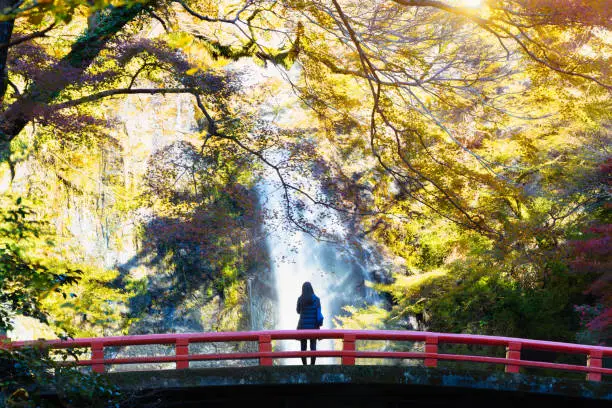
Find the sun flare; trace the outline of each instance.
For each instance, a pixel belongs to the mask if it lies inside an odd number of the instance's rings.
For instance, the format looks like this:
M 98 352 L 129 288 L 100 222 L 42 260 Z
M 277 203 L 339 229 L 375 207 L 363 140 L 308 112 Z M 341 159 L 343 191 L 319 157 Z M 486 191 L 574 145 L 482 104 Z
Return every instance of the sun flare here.
M 475 8 L 481 7 L 483 2 L 482 0 L 460 0 L 459 2 L 462 6 L 466 7 Z

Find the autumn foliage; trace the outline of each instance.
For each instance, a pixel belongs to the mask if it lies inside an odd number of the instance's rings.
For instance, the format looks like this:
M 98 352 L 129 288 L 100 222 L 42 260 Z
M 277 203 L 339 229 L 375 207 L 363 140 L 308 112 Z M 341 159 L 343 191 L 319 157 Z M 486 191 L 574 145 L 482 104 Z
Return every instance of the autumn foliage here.
M 573 257 L 570 262 L 572 270 L 576 273 L 590 274 L 596 277 L 587 292 L 596 297 L 601 307 L 597 314 L 593 316 L 587 323 L 592 330 L 601 330 L 608 331 L 612 325 L 612 223 L 605 224 L 595 223 L 583 232 L 584 237 L 580 240 L 575 240 L 570 243 Z M 605 193 L 609 195 L 612 190 L 612 159 L 608 159 L 605 163 L 600 166 L 600 174 L 606 185 Z M 612 208 L 611 204 L 608 200 L 602 207 L 603 219 L 609 219 L 609 215 Z

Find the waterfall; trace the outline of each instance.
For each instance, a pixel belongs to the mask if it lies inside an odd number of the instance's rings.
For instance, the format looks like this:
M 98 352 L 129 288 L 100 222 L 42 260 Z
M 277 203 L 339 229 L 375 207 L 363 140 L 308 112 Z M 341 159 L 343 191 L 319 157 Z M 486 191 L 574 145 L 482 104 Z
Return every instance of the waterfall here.
M 277 294 L 276 320 L 275 329 L 286 330 L 296 329 L 299 318 L 296 309 L 297 300 L 300 295 L 303 282 L 308 281 L 312 283 L 316 295 L 320 298 L 324 317 L 323 329 L 334 329 L 334 316 L 345 313 L 342 308 L 347 305 L 360 306 L 367 304 L 379 304 L 381 300 L 374 290 L 365 285 L 365 281 L 370 279 L 369 272 L 370 268 L 363 256 L 366 251 L 359 251 L 349 244 L 351 237 L 336 211 L 325 206 L 305 203 L 300 209 L 306 221 L 315 223 L 337 238 L 332 242 L 318 240 L 308 233 L 292 227 L 287 218 L 286 198 L 282 185 L 276 177 L 276 172 L 264 172 L 263 178 L 257 189 L 261 206 L 264 213 L 264 230 L 266 234 L 266 242 Z M 316 180 L 306 178 L 305 174 L 289 174 L 291 184 L 300 186 L 313 196 L 320 196 L 322 192 Z M 275 346 L 277 350 L 299 350 L 299 341 L 286 341 Z M 333 340 L 318 341 L 317 350 L 333 349 Z M 327 364 L 332 363 L 333 358 L 319 358 L 316 363 Z M 300 359 L 293 359 L 284 364 L 301 364 Z

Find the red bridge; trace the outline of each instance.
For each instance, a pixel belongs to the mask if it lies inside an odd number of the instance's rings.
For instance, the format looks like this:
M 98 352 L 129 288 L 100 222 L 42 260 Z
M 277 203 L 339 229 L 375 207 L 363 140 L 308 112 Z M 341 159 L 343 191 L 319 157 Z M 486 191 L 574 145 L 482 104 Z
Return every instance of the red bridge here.
M 287 375 L 301 378 L 294 381 L 289 378 L 273 380 L 267 373 L 264 382 L 303 383 L 303 375 L 312 376 L 315 371 L 321 375 L 313 380 L 319 384 L 358 381 L 373 385 L 380 382 L 385 366 L 380 364 L 372 366 L 368 359 L 417 360 L 413 366 L 387 364 L 387 368 L 401 375 L 399 379 L 391 379 L 398 384 L 410 385 L 410 372 L 417 371 L 429 379 L 421 385 L 432 386 L 426 382 L 436 377 L 438 384 L 454 386 L 442 377 L 466 378 L 483 374 L 482 369 L 474 375 L 462 365 L 462 370 L 453 370 L 452 363 L 439 367 L 441 362 L 484 363 L 504 367 L 505 373 L 498 371 L 494 390 L 521 391 L 501 383 L 521 383 L 516 379 L 524 376 L 517 373 L 535 369 L 545 369 L 547 377 L 536 380 L 530 375 L 529 381 L 537 381 L 540 386 L 554 382 L 556 377 L 561 378 L 558 384 L 575 381 L 560 373 L 572 372 L 585 374 L 579 385 L 586 392 L 573 397 L 593 397 L 597 400 L 612 402 L 612 389 L 609 381 L 612 377 L 612 368 L 605 366 L 612 356 L 612 347 L 608 347 L 504 337 L 412 331 L 324 330 L 277 330 L 254 332 L 220 332 L 160 334 L 62 340 L 4 342 L 4 347 L 18 348 L 32 346 L 54 349 L 66 349 L 85 350 L 84 358 L 75 362 L 80 366 L 90 366 L 94 372 L 127 377 L 130 373 L 123 372 L 113 373 L 112 367 L 120 364 L 175 363 L 175 369 L 185 373 L 178 376 L 186 380 L 190 374 L 199 378 L 197 384 L 191 383 L 190 388 L 206 386 L 206 375 L 214 372 L 215 382 L 210 386 L 219 386 L 220 368 L 190 369 L 190 362 L 248 360 L 252 364 L 239 368 L 242 378 L 249 370 L 260 373 L 285 370 Z M 164 355 L 117 357 L 108 356 L 110 348 L 143 345 L 173 345 L 173 352 Z M 285 340 L 313 339 L 333 339 L 334 348 L 313 351 L 284 351 L 272 346 Z M 310 367 L 279 365 L 291 358 L 312 357 L 335 357 L 339 364 Z M 196 353 L 197 345 L 204 343 L 227 343 L 244 342 L 249 346 L 223 353 Z M 574 356 L 572 361 L 583 361 L 583 363 L 565 363 L 545 361 L 531 357 L 539 354 Z M 403 341 L 416 346 L 410 351 L 371 349 L 377 340 L 398 349 Z M 158 379 L 163 375 L 168 385 L 168 379 L 177 378 L 174 370 L 158 370 L 145 372 Z M 246 382 L 232 379 L 234 374 L 224 370 L 227 375 L 224 385 L 237 386 Z M 465 345 L 461 349 L 473 352 L 451 353 L 444 350 L 452 345 Z M 378 373 L 373 375 L 368 382 L 364 367 L 370 367 Z M 142 381 L 148 376 L 139 370 L 138 378 Z M 492 351 L 487 355 L 482 350 L 488 348 Z M 415 377 L 413 385 L 422 380 Z M 351 373 L 351 379 L 347 380 L 346 373 Z M 175 381 L 174 387 L 181 384 Z M 237 370 L 235 363 L 232 370 Z M 505 354 L 499 355 L 501 349 Z

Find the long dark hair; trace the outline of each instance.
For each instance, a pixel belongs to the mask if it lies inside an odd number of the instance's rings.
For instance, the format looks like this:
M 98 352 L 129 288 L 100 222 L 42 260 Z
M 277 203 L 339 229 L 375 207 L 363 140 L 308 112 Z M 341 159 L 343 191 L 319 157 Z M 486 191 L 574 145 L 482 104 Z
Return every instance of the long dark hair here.
M 302 293 L 299 299 L 300 302 L 304 305 L 309 305 L 313 303 L 314 299 L 314 290 L 310 282 L 304 282 L 302 286 Z

